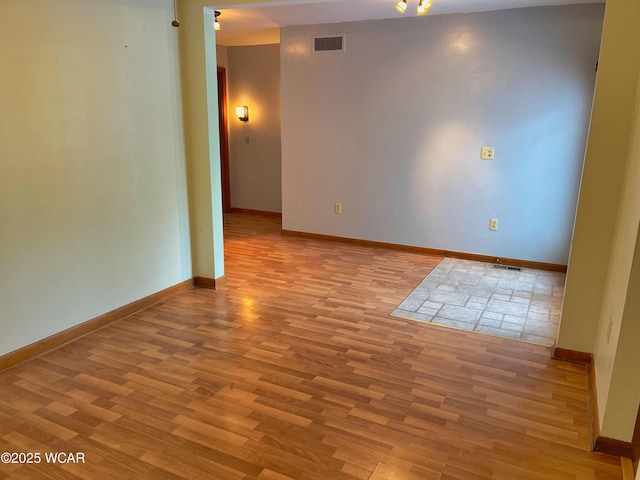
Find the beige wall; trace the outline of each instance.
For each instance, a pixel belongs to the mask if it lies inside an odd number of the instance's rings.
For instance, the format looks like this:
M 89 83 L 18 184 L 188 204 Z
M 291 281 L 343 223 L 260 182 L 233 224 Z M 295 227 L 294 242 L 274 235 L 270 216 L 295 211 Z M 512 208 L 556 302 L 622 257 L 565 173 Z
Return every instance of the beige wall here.
M 280 102 L 280 44 L 228 47 L 229 125 L 231 203 L 232 207 L 274 212 L 281 212 L 281 133 Z M 250 107 L 250 121 L 245 123 L 239 121 L 235 116 L 235 106 L 246 105 Z M 249 144 L 244 140 L 249 137 Z
M 177 0 L 178 8 L 181 24 L 179 28 L 180 66 L 185 135 L 184 137 L 187 162 L 187 171 L 189 195 L 189 208 L 191 223 L 191 245 L 193 257 L 193 275 L 211 278 L 216 276 L 216 259 L 222 264 L 223 252 L 215 245 L 222 245 L 220 239 L 222 232 L 214 229 L 214 219 L 221 215 L 214 211 L 212 195 L 212 175 L 219 175 L 219 159 L 211 159 L 210 141 L 217 146 L 219 142 L 218 135 L 213 133 L 209 139 L 207 83 L 205 56 L 205 22 L 209 29 L 211 22 L 204 20 L 204 8 L 212 4 L 207 0 Z M 266 3 L 266 0 L 218 0 L 215 6 Z M 212 172 L 212 168 L 218 171 Z
M 640 239 L 637 234 L 640 223 L 640 141 L 640 81 L 635 104 L 635 118 L 621 198 L 621 205 L 617 221 L 610 264 L 594 351 L 596 369 L 602 436 L 630 440 L 633 434 L 634 422 L 628 421 L 636 413 L 640 399 L 640 347 L 640 328 L 638 304 L 640 288 Z
M 625 441 L 631 441 L 635 417 L 640 399 L 639 350 L 640 336 L 634 311 L 633 296 L 638 297 L 637 288 L 632 272 L 632 262 L 638 255 L 637 237 L 640 214 L 640 156 L 638 116 L 640 111 L 636 95 L 640 73 L 640 51 L 628 47 L 640 44 L 640 8 L 635 0 L 621 0 L 607 3 L 595 97 L 569 265 L 558 346 L 564 348 L 594 353 L 601 435 Z
M 630 279 L 628 285 L 628 292 L 620 322 L 619 336 L 616 345 L 615 359 L 610 373 L 606 372 L 611 378 L 604 408 L 600 407 L 600 401 L 604 394 L 599 387 L 599 399 L 601 431 L 601 435 L 629 442 L 632 441 L 636 417 L 640 403 L 640 268 L 640 238 L 637 238 Z M 601 373 L 603 369 L 598 366 L 596 359 L 596 366 Z
M 558 347 L 593 353 L 602 306 L 624 176 L 633 115 L 636 87 L 640 65 L 640 50 L 628 46 L 639 44 L 638 35 L 638 9 L 636 0 L 617 0 L 607 3 L 594 101 L 569 263 Z
M 178 2 L 178 9 L 180 13 L 181 25 L 178 30 L 179 38 L 181 79 L 185 135 L 184 139 L 187 162 L 191 240 L 193 272 L 195 276 L 213 278 L 213 228 L 210 185 L 209 148 L 207 111 L 205 55 L 204 48 L 203 3 L 184 0 Z
M 66 0 L 54 3 L 43 0 L 4 0 L 0 2 L 0 18 L 4 19 L 0 34 L 0 206 L 0 306 L 0 355 L 14 350 L 192 277 L 178 61 L 177 31 L 171 27 L 172 1 Z

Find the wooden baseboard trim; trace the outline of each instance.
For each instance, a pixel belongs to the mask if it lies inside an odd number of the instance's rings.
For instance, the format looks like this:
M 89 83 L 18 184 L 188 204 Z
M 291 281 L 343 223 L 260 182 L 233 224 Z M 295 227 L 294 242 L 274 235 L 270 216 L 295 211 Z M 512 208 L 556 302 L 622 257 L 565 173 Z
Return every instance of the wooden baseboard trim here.
M 633 455 L 632 459 L 637 468 L 640 470 L 640 464 L 639 466 L 640 458 L 640 406 L 639 406 L 636 418 L 636 422 L 632 439 Z
M 219 277 L 215 279 L 206 277 L 201 277 L 197 276 L 193 278 L 194 286 L 197 288 L 214 289 L 214 290 L 218 287 L 222 286 L 226 282 L 224 276 Z
M 225 284 L 226 282 L 224 275 L 218 278 L 198 277 L 193 277 L 193 286 L 197 288 L 208 288 L 214 290 L 219 287 Z
M 282 218 L 282 213 L 280 212 L 276 212 L 259 210 L 239 208 L 231 208 L 231 213 L 243 213 L 260 215 L 267 216 Z
M 574 363 L 589 365 L 593 363 L 593 355 L 590 353 L 583 352 L 572 350 L 556 347 L 553 353 L 553 358 L 559 360 Z
M 597 452 L 622 457 L 631 458 L 633 454 L 632 443 L 606 437 L 599 436 L 596 440 L 595 445 L 593 450 Z
M 591 362 L 587 365 L 588 373 L 588 385 L 589 393 L 588 402 L 590 426 L 591 451 L 595 451 L 597 440 L 600 435 L 599 413 L 597 391 L 595 364 L 592 356 Z
M 588 397 L 588 405 L 590 437 L 590 449 L 595 451 L 597 439 L 599 438 L 599 418 L 597 398 L 596 378 L 595 371 L 595 364 L 593 354 L 589 353 L 556 347 L 554 350 L 552 358 L 566 362 L 584 365 L 587 367 Z
M 418 253 L 429 255 L 462 259 L 491 263 L 495 263 L 526 268 L 566 273 L 567 266 L 563 265 L 508 258 L 438 249 L 374 241 L 344 237 L 281 229 L 282 235 L 347 243 L 377 248 L 381 248 Z
M 214 279 L 206 277 L 203 277 L 197 276 L 193 278 L 194 286 L 194 287 L 199 288 L 211 289 L 215 289 L 216 284 Z
M 89 320 L 16 350 L 0 356 L 0 371 L 15 365 L 34 358 L 114 322 L 122 319 L 193 287 L 193 280 L 190 279 L 121 307 Z
M 588 402 L 591 444 L 591 450 L 597 452 L 622 457 L 633 458 L 633 447 L 632 443 L 606 437 L 600 436 L 599 417 L 595 368 L 595 363 L 593 355 L 589 353 L 560 348 L 554 348 L 553 359 L 585 365 L 587 367 L 588 389 Z

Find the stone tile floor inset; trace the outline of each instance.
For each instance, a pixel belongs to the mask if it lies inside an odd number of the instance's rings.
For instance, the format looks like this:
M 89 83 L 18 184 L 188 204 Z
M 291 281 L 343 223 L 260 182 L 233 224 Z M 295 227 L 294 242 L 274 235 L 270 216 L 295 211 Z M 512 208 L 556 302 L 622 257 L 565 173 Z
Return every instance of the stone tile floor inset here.
M 547 346 L 554 346 L 557 337 L 559 325 L 559 316 L 564 288 L 565 274 L 524 268 L 520 271 L 494 269 L 493 264 L 445 257 L 405 300 L 390 315 L 514 339 Z

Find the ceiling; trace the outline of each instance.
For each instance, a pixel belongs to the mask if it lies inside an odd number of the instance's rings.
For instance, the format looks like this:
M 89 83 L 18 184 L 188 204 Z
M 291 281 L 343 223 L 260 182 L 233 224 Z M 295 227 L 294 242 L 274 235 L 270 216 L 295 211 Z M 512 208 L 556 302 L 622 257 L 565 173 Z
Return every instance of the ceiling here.
M 223 28 L 217 32 L 217 43 L 229 46 L 279 43 L 279 28 L 287 26 L 346 22 L 407 17 L 416 15 L 418 0 L 408 0 L 409 7 L 404 15 L 398 13 L 394 7 L 397 0 L 286 0 L 269 2 L 267 6 L 259 5 L 221 9 L 220 22 Z M 474 12 L 536 6 L 548 6 L 572 4 L 603 3 L 603 0 L 433 0 L 433 6 L 427 16 L 443 14 Z

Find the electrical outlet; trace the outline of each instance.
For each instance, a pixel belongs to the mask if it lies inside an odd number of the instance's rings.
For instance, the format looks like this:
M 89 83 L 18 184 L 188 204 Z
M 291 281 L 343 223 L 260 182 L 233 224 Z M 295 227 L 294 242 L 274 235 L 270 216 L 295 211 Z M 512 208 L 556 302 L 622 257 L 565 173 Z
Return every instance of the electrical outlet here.
M 246 136 L 244 138 L 244 142 L 245 144 L 249 144 L 250 142 L 250 137 Z
M 341 214 L 342 212 L 342 204 L 340 203 L 335 203 L 334 208 L 334 212 L 337 214 Z
M 480 156 L 481 159 L 489 160 L 493 160 L 494 159 L 495 151 L 494 147 L 481 147 L 481 151 Z
M 498 229 L 499 220 L 496 218 L 491 218 L 490 221 L 489 226 L 489 230 L 493 231 L 497 231 Z

